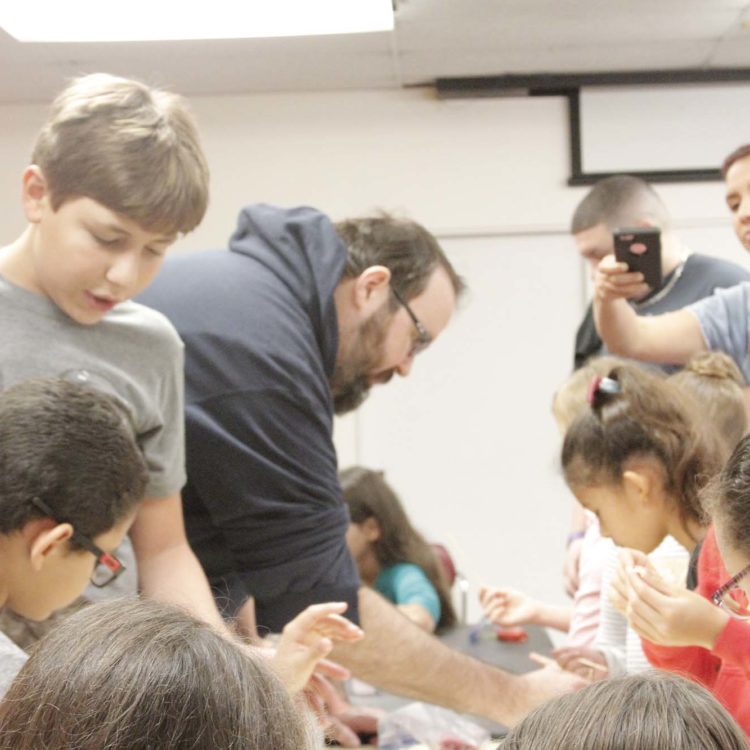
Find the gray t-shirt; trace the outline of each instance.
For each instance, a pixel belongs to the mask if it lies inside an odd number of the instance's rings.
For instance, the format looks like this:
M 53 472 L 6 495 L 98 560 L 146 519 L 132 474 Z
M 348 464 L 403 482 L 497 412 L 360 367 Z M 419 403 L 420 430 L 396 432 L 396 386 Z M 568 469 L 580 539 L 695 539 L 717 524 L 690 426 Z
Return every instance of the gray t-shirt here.
M 87 380 L 92 385 L 117 396 L 129 410 L 150 473 L 146 497 L 165 497 L 180 491 L 185 482 L 184 454 L 183 371 L 183 345 L 174 328 L 162 314 L 132 301 L 117 306 L 95 325 L 81 325 L 71 319 L 47 298 L 18 287 L 0 275 L 0 390 L 29 378 L 62 376 L 77 380 Z
M 709 349 L 722 351 L 731 357 L 741 371 L 747 383 L 750 383 L 750 363 L 748 359 L 748 337 L 750 321 L 750 282 L 744 282 L 730 288 L 717 290 L 714 294 L 686 307 L 697 317 L 705 343 Z
M 11 683 L 26 661 L 28 657 L 26 653 L 17 646 L 6 636 L 0 632 L 0 699 L 4 696 Z

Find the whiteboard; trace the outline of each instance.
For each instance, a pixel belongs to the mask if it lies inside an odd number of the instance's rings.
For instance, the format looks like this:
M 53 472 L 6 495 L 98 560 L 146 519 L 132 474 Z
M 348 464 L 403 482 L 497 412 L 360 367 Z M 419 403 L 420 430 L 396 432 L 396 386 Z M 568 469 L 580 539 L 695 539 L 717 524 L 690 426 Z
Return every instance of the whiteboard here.
M 584 173 L 629 172 L 718 168 L 727 154 L 742 144 L 750 142 L 750 83 L 713 83 L 705 84 L 599 87 L 581 88 L 580 99 L 582 167 Z

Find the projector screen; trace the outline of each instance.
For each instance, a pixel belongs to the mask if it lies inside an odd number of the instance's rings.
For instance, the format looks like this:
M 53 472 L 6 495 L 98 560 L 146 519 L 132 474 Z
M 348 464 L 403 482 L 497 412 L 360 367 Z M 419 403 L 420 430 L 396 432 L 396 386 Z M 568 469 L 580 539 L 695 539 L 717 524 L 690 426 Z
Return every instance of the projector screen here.
M 677 170 L 718 169 L 725 156 L 739 145 L 750 142 L 750 83 L 712 83 L 704 84 L 598 87 L 580 88 L 580 109 L 582 172 L 587 173 L 609 173 Z

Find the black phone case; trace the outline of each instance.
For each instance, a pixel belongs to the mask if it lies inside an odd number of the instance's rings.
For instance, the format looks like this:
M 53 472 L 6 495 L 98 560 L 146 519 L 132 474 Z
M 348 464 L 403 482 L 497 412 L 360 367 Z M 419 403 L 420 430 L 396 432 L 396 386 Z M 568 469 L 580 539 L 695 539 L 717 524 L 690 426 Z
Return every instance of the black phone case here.
M 627 263 L 629 270 L 633 272 L 642 272 L 645 281 L 652 289 L 657 289 L 662 285 L 660 229 L 648 227 L 626 227 L 617 229 L 613 232 L 615 256 L 618 261 Z M 641 254 L 632 251 L 631 246 L 642 243 L 647 249 Z

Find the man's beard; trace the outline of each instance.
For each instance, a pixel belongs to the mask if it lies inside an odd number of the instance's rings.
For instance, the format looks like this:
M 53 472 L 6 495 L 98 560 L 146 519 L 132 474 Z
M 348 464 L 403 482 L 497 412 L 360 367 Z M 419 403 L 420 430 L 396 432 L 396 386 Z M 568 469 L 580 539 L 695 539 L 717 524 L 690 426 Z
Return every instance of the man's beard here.
M 336 364 L 330 383 L 336 415 L 342 415 L 358 408 L 368 397 L 371 386 L 368 373 L 372 372 L 382 357 L 382 347 L 387 329 L 387 324 L 392 315 L 386 304 L 362 324 L 356 334 L 356 339 Z

